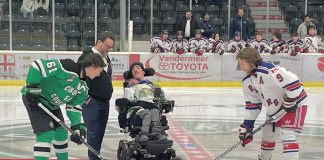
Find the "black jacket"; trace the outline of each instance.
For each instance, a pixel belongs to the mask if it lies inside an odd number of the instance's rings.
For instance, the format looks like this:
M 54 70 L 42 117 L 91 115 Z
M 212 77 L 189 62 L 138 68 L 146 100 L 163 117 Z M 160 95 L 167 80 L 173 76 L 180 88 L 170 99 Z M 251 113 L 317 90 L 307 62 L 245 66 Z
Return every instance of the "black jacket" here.
M 250 39 L 250 33 L 249 24 L 248 20 L 244 17 L 236 16 L 233 20 L 231 24 L 230 34 L 230 38 L 231 40 L 234 36 L 234 33 L 237 31 L 241 32 L 241 39 L 245 41 L 248 39 Z
M 190 37 L 194 37 L 195 33 L 195 30 L 198 29 L 199 29 L 199 25 L 194 18 L 193 16 L 190 22 Z M 180 30 L 182 30 L 184 35 L 185 35 L 185 28 L 187 21 L 184 15 L 178 22 L 180 23 L 177 23 L 177 31 Z
M 90 97 L 95 99 L 101 102 L 109 102 L 113 92 L 112 77 L 112 72 L 111 63 L 109 58 L 108 56 L 106 57 L 108 64 L 108 69 L 101 72 L 100 76 L 93 79 L 86 78 L 85 80 L 89 88 L 89 93 Z M 79 56 L 78 63 L 84 59 L 87 55 L 91 54 L 95 54 L 92 50 L 92 48 L 90 47 L 85 49 L 80 57 Z
M 209 38 L 211 38 L 213 34 L 213 29 L 211 21 L 203 21 L 201 24 L 201 29 L 205 30 L 204 31 L 202 34 L 202 36 Z

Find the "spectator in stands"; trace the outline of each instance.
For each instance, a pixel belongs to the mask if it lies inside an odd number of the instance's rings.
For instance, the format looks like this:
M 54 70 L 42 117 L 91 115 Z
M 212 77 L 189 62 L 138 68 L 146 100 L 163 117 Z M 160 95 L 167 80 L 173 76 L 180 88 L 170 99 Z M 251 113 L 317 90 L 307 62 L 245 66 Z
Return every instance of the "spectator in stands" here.
M 220 34 L 219 33 L 215 33 L 214 36 L 214 37 L 208 39 L 208 51 L 212 53 L 220 54 L 220 55 L 224 54 L 225 50 L 224 45 L 224 41 L 220 38 Z
M 282 36 L 280 32 L 274 32 L 273 34 L 273 38 L 271 39 L 270 44 L 271 49 L 270 54 L 284 53 L 286 49 L 286 43 L 282 38 Z
M 105 62 L 106 66 L 99 76 L 94 79 L 87 79 L 85 80 L 89 89 L 88 93 L 91 97 L 90 101 L 87 105 L 82 108 L 83 119 L 87 127 L 87 141 L 94 149 L 100 153 L 102 141 L 105 134 L 106 127 L 108 120 L 110 105 L 109 101 L 110 101 L 113 92 L 112 77 L 112 71 L 111 62 L 108 53 L 113 49 L 114 43 L 114 37 L 108 33 L 103 33 L 98 35 L 98 38 L 94 47 L 90 47 L 85 49 L 80 57 L 79 56 L 78 62 L 80 62 L 84 59 L 91 54 L 97 54 L 101 55 L 104 62 Z M 94 153 L 88 150 L 88 158 L 91 160 L 95 160 L 99 159 Z
M 290 38 L 287 42 L 287 50 L 286 52 L 292 56 L 295 56 L 301 52 L 303 46 L 303 42 L 302 39 L 299 38 L 298 33 L 295 32 L 291 34 L 291 40 Z
M 22 5 L 20 9 L 20 12 L 24 15 L 22 16 L 27 17 L 27 15 L 30 15 L 33 19 L 34 15 L 34 11 L 35 12 L 39 15 L 43 15 L 44 13 L 48 13 L 49 9 L 49 0 L 23 0 Z
M 316 34 L 316 29 L 315 25 L 309 25 L 307 29 L 308 34 L 302 38 L 304 43 L 303 44 L 303 53 L 318 53 L 320 49 L 321 45 L 321 37 Z
M 35 10 L 35 14 L 38 15 L 47 15 L 49 12 L 49 0 L 35 0 L 35 4 L 34 2 L 35 8 L 34 6 Z
M 305 15 L 304 18 L 304 22 L 299 25 L 298 28 L 297 32 L 300 38 L 301 37 L 306 36 L 308 34 L 307 29 L 308 26 L 312 25 L 316 26 L 311 22 L 311 19 L 309 15 Z
M 232 38 L 234 37 L 234 33 L 238 31 L 239 32 L 241 33 L 241 39 L 245 41 L 248 41 L 246 40 L 250 39 L 250 29 L 248 20 L 244 17 L 244 13 L 243 8 L 239 7 L 238 6 L 237 12 L 237 16 L 232 20 L 230 32 L 230 38 Z
M 213 31 L 212 23 L 210 19 L 210 16 L 208 12 L 204 12 L 203 15 L 203 21 L 201 25 L 202 33 L 203 31 L 202 35 L 207 38 L 207 39 L 212 37 Z
M 162 53 L 169 52 L 170 50 L 171 41 L 168 39 L 169 35 L 169 32 L 167 30 L 163 30 L 160 36 L 154 37 L 150 40 L 151 49 L 150 47 L 151 54 L 152 53 Z
M 245 41 L 241 39 L 241 33 L 237 31 L 236 31 L 234 35 L 234 38 L 233 39 L 229 41 L 228 46 L 228 52 L 237 54 L 240 50 L 241 51 L 244 47 L 245 49 L 246 43 Z
M 185 39 L 189 40 L 192 37 L 194 37 L 195 31 L 195 30 L 199 28 L 198 24 L 194 18 L 192 14 L 192 12 L 193 11 L 189 10 L 187 11 L 186 11 L 185 15 L 182 19 L 178 21 L 177 26 L 177 30 L 182 30 L 184 34 Z
M 195 37 L 190 39 L 189 41 L 190 49 L 191 52 L 196 54 L 196 55 L 200 56 L 207 51 L 208 46 L 207 45 L 207 41 L 203 36 L 202 38 L 202 34 L 201 29 L 197 29 L 195 32 Z
M 188 52 L 189 50 L 189 42 L 185 39 L 183 37 L 183 33 L 180 29 L 179 31 L 177 31 L 176 37 L 171 43 L 171 47 L 170 51 L 177 54 L 184 54 Z
M 255 39 L 252 40 L 249 45 L 250 45 L 251 48 L 254 48 L 258 50 L 260 54 L 261 53 L 268 53 L 271 51 L 267 48 L 269 48 L 268 46 L 268 42 L 267 40 L 262 38 L 262 33 L 260 32 L 256 32 L 255 35 Z

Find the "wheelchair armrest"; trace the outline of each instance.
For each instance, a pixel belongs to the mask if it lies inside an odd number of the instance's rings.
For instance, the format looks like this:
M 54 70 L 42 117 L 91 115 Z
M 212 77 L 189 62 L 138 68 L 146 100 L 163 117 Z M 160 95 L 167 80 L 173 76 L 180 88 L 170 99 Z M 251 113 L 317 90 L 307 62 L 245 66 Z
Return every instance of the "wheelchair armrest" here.
M 126 98 L 118 98 L 117 100 L 116 98 L 115 105 L 118 106 L 131 106 L 132 105 L 131 101 Z

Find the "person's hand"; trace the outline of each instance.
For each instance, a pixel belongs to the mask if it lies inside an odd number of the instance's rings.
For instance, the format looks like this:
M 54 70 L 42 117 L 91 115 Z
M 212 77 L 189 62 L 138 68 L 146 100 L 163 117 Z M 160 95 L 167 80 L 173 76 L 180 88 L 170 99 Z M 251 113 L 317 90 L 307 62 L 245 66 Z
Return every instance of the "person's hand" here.
M 129 85 L 133 86 L 138 84 L 139 82 L 137 79 L 133 78 L 132 77 L 129 81 Z
M 82 144 L 82 140 L 85 140 L 86 136 L 86 128 L 85 124 L 81 123 L 80 124 L 73 126 L 71 126 L 71 129 L 75 132 L 71 135 L 70 140 L 72 141 L 79 145 Z
M 246 126 L 243 124 L 241 124 L 239 128 L 239 138 L 241 142 L 241 144 L 243 147 L 247 144 L 248 144 L 253 141 L 253 135 L 248 135 L 252 132 L 253 128 L 250 128 Z
M 28 102 L 29 106 L 34 107 L 38 107 L 39 100 L 41 96 L 38 94 L 34 94 L 27 92 L 26 92 L 25 96 Z
M 291 113 L 296 111 L 298 109 L 298 105 L 296 103 L 296 99 L 292 99 L 287 96 L 287 94 L 284 94 L 282 102 L 282 107 L 284 107 L 284 109 L 287 113 Z

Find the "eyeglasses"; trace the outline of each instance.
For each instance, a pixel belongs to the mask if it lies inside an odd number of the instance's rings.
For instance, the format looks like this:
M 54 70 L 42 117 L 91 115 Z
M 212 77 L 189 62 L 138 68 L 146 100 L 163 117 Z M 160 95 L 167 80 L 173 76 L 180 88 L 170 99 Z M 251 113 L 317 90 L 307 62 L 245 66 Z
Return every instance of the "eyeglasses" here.
M 110 50 L 110 51 L 113 50 L 113 46 L 111 46 L 107 44 L 106 45 L 105 43 L 101 41 L 102 44 L 104 44 L 104 46 Z

